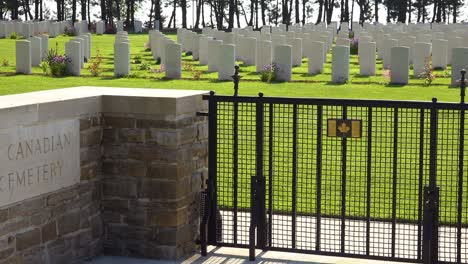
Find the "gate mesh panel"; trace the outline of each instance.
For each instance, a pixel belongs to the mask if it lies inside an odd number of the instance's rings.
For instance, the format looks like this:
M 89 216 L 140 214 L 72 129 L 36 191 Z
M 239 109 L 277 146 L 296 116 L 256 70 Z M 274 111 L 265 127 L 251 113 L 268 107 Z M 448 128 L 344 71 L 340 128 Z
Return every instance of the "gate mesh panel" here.
M 377 102 L 367 106 L 336 104 L 331 100 L 316 104 L 291 102 L 283 103 L 262 98 L 264 123 L 263 156 L 266 188 L 265 199 L 268 235 L 267 247 L 294 251 L 327 253 L 398 260 L 422 261 L 423 215 L 423 190 L 429 183 L 430 143 L 430 106 L 412 107 L 396 107 Z M 222 244 L 245 246 L 249 244 L 251 177 L 256 175 L 256 136 L 257 122 L 256 111 L 257 97 L 237 102 L 218 100 L 217 105 L 217 201 L 222 217 Z M 460 110 L 438 108 L 438 126 L 437 185 L 440 189 L 439 261 L 455 264 L 460 253 L 460 263 L 468 263 L 468 176 L 468 131 L 465 127 L 463 184 L 461 214 L 458 210 L 459 196 L 459 177 Z M 327 123 L 329 119 L 361 120 L 362 124 L 362 137 L 356 138 L 327 137 Z M 457 238 L 461 238 L 460 249 L 457 244 Z M 459 225 L 458 217 L 461 217 L 461 229 Z

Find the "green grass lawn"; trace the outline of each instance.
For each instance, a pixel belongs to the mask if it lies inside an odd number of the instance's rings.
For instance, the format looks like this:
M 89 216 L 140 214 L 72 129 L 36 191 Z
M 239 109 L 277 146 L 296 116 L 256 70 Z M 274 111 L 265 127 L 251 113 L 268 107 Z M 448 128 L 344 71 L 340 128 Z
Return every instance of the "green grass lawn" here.
M 459 88 L 450 87 L 450 71 L 435 71 L 437 78 L 429 87 L 424 84 L 424 80 L 411 78 L 409 85 L 403 86 L 388 85 L 382 74 L 382 62 L 378 61 L 376 77 L 360 77 L 357 55 L 351 55 L 351 77 L 348 83 L 340 85 L 330 83 L 331 75 L 331 55 L 328 53 L 328 60 L 323 74 L 312 76 L 307 75 L 307 59 L 303 59 L 303 65 L 293 69 L 293 83 L 262 83 L 253 66 L 247 67 L 240 63 L 241 81 L 239 95 L 256 95 L 261 91 L 267 96 L 414 100 L 430 101 L 435 96 L 440 101 L 459 102 Z M 103 74 L 99 77 L 92 77 L 86 67 L 82 71 L 82 76 L 55 78 L 43 75 L 40 68 L 34 67 L 32 75 L 15 75 L 15 40 L 0 39 L 0 62 L 6 60 L 10 66 L 0 66 L 0 95 L 77 86 L 98 86 L 206 90 L 213 90 L 220 94 L 228 95 L 233 94 L 233 82 L 218 82 L 216 73 L 207 73 L 207 66 L 201 66 L 189 56 L 183 56 L 183 62 L 194 66 L 203 73 L 200 80 L 194 80 L 191 72 L 183 71 L 183 80 L 165 80 L 162 73 L 152 73 L 147 70 L 138 70 L 138 64 L 131 63 L 132 75 L 122 78 L 113 78 L 113 48 L 114 36 L 108 35 L 98 36 L 92 35 L 92 56 L 99 50 L 103 58 Z M 375 134 L 372 148 L 371 215 L 375 218 L 391 218 L 393 193 L 392 186 L 394 169 L 398 170 L 397 193 L 397 218 L 416 221 L 418 214 L 418 167 L 419 113 L 401 113 L 398 159 L 398 168 L 393 168 L 393 111 L 388 109 L 382 112 L 375 112 L 376 117 L 372 128 Z M 297 182 L 297 208 L 299 213 L 316 213 L 316 205 L 316 108 L 300 107 L 297 146 L 298 153 Z M 292 204 L 292 142 L 291 107 L 279 106 L 275 110 L 275 119 L 279 122 L 274 125 L 273 140 L 273 189 L 273 207 L 275 211 L 290 212 Z M 348 140 L 346 198 L 348 216 L 362 217 L 366 216 L 367 182 L 367 141 L 365 133 L 363 139 Z M 439 165 L 440 185 L 444 188 L 441 195 L 443 208 L 441 221 L 454 222 L 456 218 L 457 164 L 457 126 L 449 122 L 440 126 L 443 131 Z M 239 132 L 239 208 L 250 207 L 250 177 L 255 174 L 255 128 L 254 109 L 252 105 L 245 104 L 240 107 Z M 323 137 L 322 213 L 328 215 L 341 215 L 341 143 L 338 139 Z M 227 104 L 219 108 L 220 114 L 226 115 L 218 124 L 219 147 L 218 152 L 218 179 L 220 206 L 233 207 L 232 152 L 232 105 Z M 145 51 L 145 44 L 148 40 L 148 34 L 130 34 L 132 62 L 137 55 L 155 69 L 159 68 L 149 51 Z M 63 52 L 65 43 L 70 37 L 61 36 L 49 40 L 49 48 L 58 47 L 59 52 Z M 365 113 L 360 109 L 350 109 L 350 115 L 363 120 L 364 132 L 367 128 Z M 324 117 L 339 118 L 341 109 L 335 107 L 324 112 Z M 427 158 L 429 145 L 426 137 L 423 181 L 427 184 Z M 457 120 L 457 115 L 447 115 L 444 120 Z M 467 209 L 465 205 L 463 222 L 468 222 Z M 464 202 L 468 201 L 468 195 L 464 195 Z M 265 167 L 270 162 L 266 156 Z
M 409 85 L 403 86 L 388 85 L 382 75 L 382 63 L 378 61 L 376 77 L 360 77 L 357 55 L 351 55 L 351 78 L 347 84 L 339 85 L 331 84 L 331 54 L 329 54 L 324 73 L 313 76 L 307 75 L 307 59 L 304 59 L 302 67 L 293 68 L 293 82 L 268 84 L 259 81 L 259 74 L 255 73 L 253 66 L 247 67 L 240 63 L 242 79 L 240 85 L 240 95 L 256 95 L 261 91 L 267 96 L 346 98 L 392 99 L 401 100 L 422 100 L 427 101 L 436 96 L 441 101 L 459 101 L 459 89 L 449 87 L 450 79 L 450 71 L 435 71 L 437 77 L 431 86 L 424 85 L 424 80 L 411 78 Z M 224 94 L 228 95 L 233 93 L 232 82 L 218 82 L 216 73 L 207 73 L 207 66 L 199 66 L 198 62 L 193 62 L 191 56 L 183 56 L 184 63 L 192 64 L 203 73 L 200 80 L 193 80 L 192 73 L 187 71 L 183 72 L 183 80 L 163 80 L 163 73 L 153 73 L 136 69 L 138 64 L 131 64 L 132 74 L 124 78 L 113 78 L 113 47 L 114 35 L 92 35 L 92 51 L 93 57 L 98 49 L 104 58 L 103 65 L 104 71 L 100 77 L 92 77 L 86 67 L 82 72 L 82 77 L 71 77 L 55 78 L 43 75 L 39 67 L 33 67 L 33 76 L 15 75 L 15 40 L 7 39 L 0 39 L 0 62 L 5 59 L 9 62 L 9 66 L 0 66 L 0 95 L 77 86 L 96 86 L 149 88 L 214 90 L 219 94 Z M 148 34 L 130 34 L 132 61 L 137 55 L 156 69 L 160 68 L 153 59 L 150 52 L 145 51 L 145 44 L 148 40 Z M 49 48 L 58 47 L 59 52 L 64 52 L 64 44 L 70 37 L 61 36 L 49 40 Z M 176 35 L 169 35 L 175 39 Z

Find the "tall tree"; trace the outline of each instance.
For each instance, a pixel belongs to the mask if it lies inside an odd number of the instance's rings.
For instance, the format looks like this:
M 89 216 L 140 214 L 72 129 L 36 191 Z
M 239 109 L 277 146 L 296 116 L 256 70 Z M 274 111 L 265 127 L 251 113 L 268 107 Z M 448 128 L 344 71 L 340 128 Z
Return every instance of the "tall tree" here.
M 87 19 L 87 10 L 86 12 L 87 6 L 87 0 L 80 0 L 81 10 L 81 19 L 82 21 L 86 21 Z
M 72 0 L 72 22 L 74 23 L 76 20 L 76 7 L 77 9 L 76 2 L 78 0 Z
M 231 30 L 234 26 L 234 18 L 236 6 L 235 5 L 235 1 L 233 0 L 229 0 L 229 6 L 228 23 L 228 29 Z

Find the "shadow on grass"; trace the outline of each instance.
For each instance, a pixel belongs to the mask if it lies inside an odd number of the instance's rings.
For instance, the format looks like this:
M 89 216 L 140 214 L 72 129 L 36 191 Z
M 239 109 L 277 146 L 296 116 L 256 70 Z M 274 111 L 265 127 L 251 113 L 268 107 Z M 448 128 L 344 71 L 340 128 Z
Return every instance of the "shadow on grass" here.
M 403 84 L 389 83 L 384 85 L 386 88 L 403 88 L 408 85 Z
M 337 87 L 341 86 L 344 86 L 348 84 L 352 84 L 349 82 L 339 83 L 331 82 L 333 81 L 331 81 L 325 82 L 325 85 L 328 86 L 339 86 Z

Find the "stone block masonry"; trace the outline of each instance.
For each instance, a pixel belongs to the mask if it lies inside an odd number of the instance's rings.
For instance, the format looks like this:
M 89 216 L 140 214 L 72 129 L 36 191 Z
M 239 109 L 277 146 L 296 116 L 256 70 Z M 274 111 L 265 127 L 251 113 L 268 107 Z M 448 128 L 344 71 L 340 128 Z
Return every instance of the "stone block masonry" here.
M 0 129 L 8 129 L 18 126 L 30 126 L 63 120 L 74 120 L 79 124 L 76 129 L 79 140 L 78 170 L 79 182 L 68 185 L 55 191 L 45 189 L 43 193 L 21 201 L 0 206 L 0 263 L 79 263 L 98 255 L 115 255 L 157 259 L 176 260 L 197 250 L 199 211 L 199 193 L 207 173 L 207 118 L 195 116 L 195 112 L 206 110 L 206 103 L 200 99 L 203 92 L 195 91 L 81 87 L 66 89 L 5 96 L 0 101 Z M 0 155 L 3 155 L 4 145 L 0 144 Z M 67 171 L 62 177 L 70 177 L 71 171 Z

